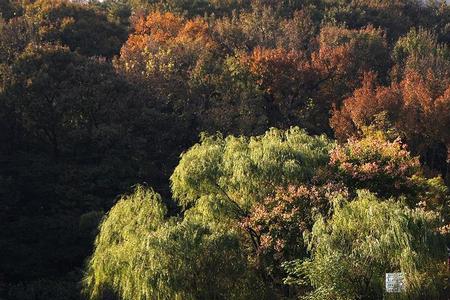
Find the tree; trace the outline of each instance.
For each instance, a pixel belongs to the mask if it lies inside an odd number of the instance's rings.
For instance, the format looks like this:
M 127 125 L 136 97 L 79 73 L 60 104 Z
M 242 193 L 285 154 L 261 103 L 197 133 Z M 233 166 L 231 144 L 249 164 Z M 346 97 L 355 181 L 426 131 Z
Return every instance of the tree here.
M 138 20 L 135 25 L 135 32 L 129 38 L 122 48 L 120 57 L 116 62 L 116 67 L 133 81 L 137 81 L 146 89 L 150 89 L 154 95 L 167 102 L 172 102 L 175 109 L 183 108 L 192 96 L 189 85 L 190 74 L 193 69 L 209 62 L 211 53 L 215 48 L 215 43 L 210 37 L 207 23 L 200 19 L 188 20 L 172 13 L 153 12 L 146 17 Z
M 188 219 L 182 220 L 165 218 L 166 211 L 159 195 L 144 187 L 137 187 L 132 195 L 123 197 L 112 209 L 102 223 L 96 242 L 95 252 L 90 260 L 88 274 L 85 279 L 91 300 L 101 296 L 105 289 L 112 289 L 124 300 L 157 298 L 174 299 L 258 299 L 264 288 L 258 285 L 257 279 L 248 272 L 245 257 L 240 249 L 238 236 L 234 229 L 212 227 Z
M 295 285 L 311 284 L 312 290 L 304 299 L 380 299 L 384 293 L 384 275 L 388 272 L 404 272 L 406 282 L 405 295 L 409 297 L 439 297 L 445 285 L 445 244 L 442 236 L 436 234 L 435 230 L 439 223 L 439 217 L 432 213 L 405 207 L 401 202 L 389 201 L 382 201 L 372 194 L 360 190 L 356 199 L 350 202 L 343 200 L 335 202 L 334 214 L 328 221 L 320 219 L 316 222 L 308 240 L 312 258 L 285 264 L 291 276 L 287 281 Z
M 319 40 L 319 48 L 316 52 L 312 54 L 312 63 L 317 70 L 322 74 L 322 78 L 326 78 L 320 88 L 320 94 L 323 99 L 330 99 L 329 108 L 333 105 L 340 106 L 341 101 L 347 97 L 356 88 L 360 86 L 364 74 L 371 71 L 378 72 L 380 79 L 384 81 L 389 69 L 389 55 L 386 38 L 383 31 L 370 26 L 360 29 L 351 29 L 335 26 L 323 26 L 320 31 Z
M 377 86 L 372 75 L 366 76 L 362 87 L 354 91 L 353 96 L 345 100 L 341 108 L 334 111 L 330 123 L 339 139 L 344 141 L 347 137 L 360 135 L 362 129 L 374 123 L 382 114 L 388 124 L 396 130 L 399 136 L 405 140 L 414 154 L 418 154 L 427 167 L 438 171 L 446 177 L 448 170 L 448 137 L 446 127 L 448 123 L 448 98 L 448 89 L 450 85 L 435 75 L 429 68 L 427 74 L 419 74 L 412 70 L 408 70 L 400 84 L 393 82 L 390 87 Z
M 362 86 L 354 91 L 352 96 L 344 100 L 340 109 L 335 108 L 330 119 L 330 124 L 334 131 L 336 138 L 342 142 L 353 136 L 359 136 L 362 129 L 376 123 L 378 118 L 383 123 L 389 123 L 390 120 L 395 120 L 399 114 L 401 107 L 401 91 L 398 85 L 392 83 L 391 87 L 384 87 L 378 85 L 375 74 L 371 73 L 366 73 L 362 82 Z
M 404 144 L 398 139 L 392 142 L 386 139 L 382 132 L 374 132 L 359 140 L 351 139 L 344 145 L 338 145 L 330 154 L 330 165 L 336 169 L 336 172 L 349 187 L 356 189 L 366 188 L 383 197 L 394 195 L 395 196 L 412 192 L 411 188 L 415 177 L 420 175 L 420 164 L 417 157 L 411 157 Z
M 172 190 L 174 196 L 182 206 L 189 207 L 197 202 L 206 209 L 223 206 L 227 208 L 232 217 L 242 217 L 252 205 L 263 200 L 267 196 L 274 192 L 277 187 L 298 183 L 307 182 L 311 180 L 318 168 L 327 164 L 328 160 L 328 152 L 332 144 L 325 136 L 310 136 L 296 126 L 285 131 L 274 129 L 269 130 L 263 135 L 251 138 L 230 136 L 224 139 L 220 136 L 203 136 L 201 143 L 194 146 L 187 152 L 182 155 L 180 162 L 171 177 Z M 214 210 L 207 212 L 214 214 Z
M 65 0 L 39 0 L 25 7 L 25 16 L 37 27 L 39 40 L 44 43 L 52 43 L 59 42 L 64 45 L 69 47 L 72 51 L 78 51 L 80 54 L 88 56 L 100 56 L 111 57 L 119 53 L 120 48 L 122 44 L 126 39 L 127 33 L 126 29 L 114 23 L 108 22 L 106 15 L 100 11 L 95 9 L 87 4 L 77 3 Z M 91 29 L 96 27 L 96 31 Z
M 324 80 L 321 75 L 309 60 L 306 54 L 295 50 L 288 51 L 281 48 L 271 49 L 255 48 L 250 55 L 241 55 L 241 59 L 243 63 L 253 75 L 254 80 L 259 87 L 264 92 L 270 106 L 268 111 L 271 124 L 276 127 L 283 128 L 299 124 L 309 132 L 319 134 L 327 131 L 327 127 L 328 107 L 323 107 L 323 103 L 314 97 L 321 82 Z
M 440 175 L 433 178 L 427 178 L 418 157 L 413 157 L 405 145 L 398 137 L 391 141 L 384 132 L 370 128 L 366 128 L 364 137 L 359 139 L 353 138 L 348 140 L 345 144 L 336 146 L 330 153 L 330 164 L 337 181 L 343 182 L 348 188 L 350 192 L 354 192 L 358 189 L 366 189 L 382 198 L 397 197 L 404 197 L 406 202 L 411 208 L 419 206 L 439 213 L 444 220 L 449 221 L 448 208 L 448 191 Z
M 112 66 L 105 60 L 84 57 L 64 47 L 48 45 L 40 46 L 31 45 L 14 62 L 7 73 L 2 73 L 2 85 L 0 89 L 1 140 L 0 153 L 2 167 L 0 171 L 0 190 L 2 202 L 0 209 L 2 235 L 0 242 L 3 252 L 1 259 L 2 272 L 11 283 L 39 278 L 44 279 L 55 274 L 62 276 L 80 265 L 89 253 L 94 236 L 81 225 L 87 214 L 109 210 L 117 194 L 127 191 L 132 184 L 151 179 L 159 190 L 168 189 L 165 179 L 170 174 L 179 153 L 186 145 L 186 135 L 180 134 L 183 121 L 175 118 L 170 112 L 153 100 L 152 96 L 138 90 L 115 72 Z M 94 217 L 88 228 L 95 230 L 98 219 Z
M 331 215 L 331 205 L 333 197 L 337 195 L 347 195 L 346 186 L 330 182 L 321 185 L 314 181 L 314 184 L 291 185 L 285 188 L 279 188 L 274 194 L 255 204 L 252 208 L 248 216 L 241 221 L 241 226 L 246 229 L 253 229 L 258 237 L 259 245 L 254 257 L 255 265 L 265 273 L 270 279 L 272 288 L 279 291 L 279 297 L 296 295 L 283 282 L 287 274 L 282 267 L 283 263 L 294 259 L 307 257 L 307 246 L 304 242 L 303 235 L 311 230 L 317 215 Z
M 225 139 L 219 136 L 203 137 L 201 143 L 196 145 L 183 155 L 171 178 L 173 195 L 183 207 L 188 208 L 185 215 L 192 219 L 213 224 L 224 224 L 241 228 L 240 234 L 246 254 L 252 266 L 272 293 L 283 293 L 280 277 L 279 264 L 282 259 L 270 258 L 271 248 L 267 241 L 270 235 L 262 225 L 270 223 L 270 218 L 266 220 L 259 219 L 259 212 L 266 209 L 270 212 L 273 208 L 274 221 L 278 220 L 275 215 L 282 210 L 283 204 L 279 204 L 280 195 L 277 191 L 293 186 L 310 183 L 317 172 L 327 164 L 329 150 L 332 144 L 323 136 L 311 137 L 297 127 L 284 131 L 271 128 L 265 135 L 249 138 L 242 137 L 238 138 L 230 136 Z M 295 221 L 304 216 L 309 219 L 312 210 L 321 208 L 323 201 L 319 201 L 304 209 L 299 208 L 292 220 L 286 220 L 286 224 L 296 226 Z M 293 246 L 292 242 L 288 251 L 295 253 L 303 250 L 301 246 Z M 285 233 L 292 237 L 297 231 Z M 291 208 L 287 203 L 286 211 Z

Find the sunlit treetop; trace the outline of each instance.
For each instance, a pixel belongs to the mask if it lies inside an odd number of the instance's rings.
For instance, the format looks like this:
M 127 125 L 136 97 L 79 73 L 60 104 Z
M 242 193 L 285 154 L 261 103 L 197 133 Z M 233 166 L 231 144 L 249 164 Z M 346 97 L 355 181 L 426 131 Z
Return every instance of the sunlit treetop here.
M 347 143 L 336 147 L 330 154 L 330 166 L 334 168 L 339 178 L 351 189 L 367 189 L 382 197 L 406 197 L 406 202 L 412 207 L 421 206 L 441 212 L 444 218 L 448 219 L 448 200 L 447 189 L 441 177 L 430 178 L 424 177 L 424 172 L 418 157 L 414 157 L 407 149 L 405 144 L 398 138 L 392 141 L 387 138 L 386 134 L 381 131 L 377 131 L 372 128 L 366 128 L 365 137 L 358 139 L 349 139 Z
M 116 294 L 125 300 L 170 299 L 259 299 L 264 295 L 264 288 L 256 277 L 247 267 L 244 254 L 240 248 L 237 232 L 230 228 L 211 228 L 207 225 L 187 220 L 169 219 L 165 217 L 166 210 L 159 195 L 150 189 L 139 186 L 131 195 L 122 197 L 119 201 L 103 220 L 96 240 L 94 253 L 89 262 L 87 273 L 84 280 L 87 296 L 91 299 L 101 299 L 107 292 Z
M 201 142 L 182 155 L 180 161 L 171 178 L 173 195 L 183 207 L 188 207 L 199 201 L 209 203 L 213 200 L 212 207 L 224 203 L 234 217 L 243 215 L 255 203 L 270 195 L 277 187 L 304 182 L 311 180 L 317 170 L 328 163 L 328 152 L 333 145 L 325 136 L 310 136 L 297 127 L 285 131 L 274 129 L 270 130 L 263 135 L 249 138 L 231 136 L 224 138 L 219 135 L 213 136 L 203 136 Z

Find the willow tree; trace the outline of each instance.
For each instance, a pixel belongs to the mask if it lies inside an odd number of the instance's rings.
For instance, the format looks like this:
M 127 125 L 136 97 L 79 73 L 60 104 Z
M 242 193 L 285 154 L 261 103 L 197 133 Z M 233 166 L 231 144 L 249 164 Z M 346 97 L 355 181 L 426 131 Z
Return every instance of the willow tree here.
M 275 129 L 268 130 L 264 135 L 253 137 L 238 137 L 230 136 L 224 139 L 221 135 L 211 136 L 203 136 L 201 142 L 182 155 L 180 162 L 171 177 L 173 195 L 183 207 L 192 207 L 207 208 L 206 212 L 216 216 L 222 216 L 241 217 L 247 214 L 252 205 L 263 200 L 267 196 L 274 193 L 277 188 L 291 184 L 300 184 L 306 182 L 310 182 L 320 168 L 327 165 L 329 157 L 328 153 L 333 144 L 324 136 L 310 136 L 304 130 L 294 127 L 286 131 Z
M 316 222 L 311 233 L 307 238 L 311 255 L 310 259 L 293 261 L 285 265 L 291 274 L 287 281 L 296 285 L 306 285 L 312 287 L 312 291 L 304 299 L 379 299 L 383 297 L 385 272 L 403 272 L 405 276 L 405 292 L 401 295 L 409 299 L 417 297 L 438 297 L 438 293 L 444 290 L 446 265 L 445 261 L 446 251 L 444 240 L 435 230 L 439 224 L 439 218 L 437 214 L 418 209 L 411 209 L 398 201 L 382 201 L 368 191 L 361 191 L 352 202 L 336 201 L 334 215 L 327 221 L 320 219 Z
M 224 138 L 219 135 L 213 136 L 203 136 L 201 142 L 182 155 L 181 160 L 171 178 L 173 195 L 183 207 L 188 208 L 184 216 L 188 219 L 216 226 L 227 226 L 239 232 L 242 242 L 242 246 L 253 269 L 260 277 L 272 293 L 283 293 L 280 283 L 265 265 L 279 265 L 273 258 L 270 263 L 260 264 L 260 254 L 262 247 L 261 235 L 256 227 L 245 221 L 250 215 L 254 205 L 263 202 L 269 195 L 274 195 L 279 188 L 313 182 L 320 170 L 327 167 L 329 152 L 333 145 L 325 136 L 311 136 L 299 128 L 292 128 L 285 131 L 272 128 L 263 135 L 249 138 L 231 136 Z
M 133 194 L 123 197 L 111 210 L 102 223 L 95 244 L 95 251 L 89 262 L 87 273 L 84 280 L 87 294 L 90 299 L 101 299 L 105 293 L 115 293 L 123 300 L 166 299 L 255 299 L 264 294 L 264 288 L 260 285 L 256 276 L 249 272 L 246 263 L 246 258 L 240 248 L 238 235 L 234 230 L 221 226 L 212 228 L 205 224 L 172 218 L 165 218 L 166 210 L 159 195 L 150 189 L 138 186 Z
M 258 270 L 253 261 L 259 242 L 253 228 L 244 228 L 241 222 L 252 206 L 274 192 L 276 187 L 311 181 L 319 168 L 328 164 L 328 152 L 333 144 L 324 137 L 312 137 L 296 127 L 286 131 L 272 129 L 264 135 L 250 138 L 240 137 L 203 136 L 201 142 L 182 155 L 181 160 L 172 177 L 173 194 L 185 211 L 182 218 L 168 218 L 160 197 L 151 190 L 138 187 L 132 195 L 123 197 L 108 214 L 101 225 L 94 252 L 90 260 L 85 278 L 86 289 L 91 299 L 101 298 L 103 293 L 108 290 L 118 294 L 123 299 L 249 299 L 265 297 L 274 298 L 264 274 Z
M 160 196 L 150 190 L 147 190 L 142 187 L 138 187 L 132 195 L 128 196 L 122 197 L 110 211 L 104 219 L 100 227 L 100 231 L 95 242 L 95 251 L 89 262 L 88 273 L 85 278 L 85 282 L 89 288 L 91 297 L 95 298 L 101 295 L 106 288 L 114 289 L 118 288 L 120 294 L 128 295 L 143 294 L 147 294 L 149 288 L 146 284 L 138 286 L 143 283 L 136 280 L 138 275 L 137 270 L 144 266 L 144 261 L 140 261 L 139 255 L 132 257 L 136 250 L 145 248 L 146 244 L 145 238 L 148 234 L 156 231 L 165 221 L 166 210 L 161 201 Z

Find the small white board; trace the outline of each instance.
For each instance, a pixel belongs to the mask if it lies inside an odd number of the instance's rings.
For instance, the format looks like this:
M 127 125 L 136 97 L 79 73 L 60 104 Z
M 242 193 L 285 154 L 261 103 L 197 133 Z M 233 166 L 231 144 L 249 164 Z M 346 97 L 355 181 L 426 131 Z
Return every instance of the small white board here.
M 400 293 L 404 291 L 404 274 L 402 273 L 386 273 L 386 292 L 389 293 Z

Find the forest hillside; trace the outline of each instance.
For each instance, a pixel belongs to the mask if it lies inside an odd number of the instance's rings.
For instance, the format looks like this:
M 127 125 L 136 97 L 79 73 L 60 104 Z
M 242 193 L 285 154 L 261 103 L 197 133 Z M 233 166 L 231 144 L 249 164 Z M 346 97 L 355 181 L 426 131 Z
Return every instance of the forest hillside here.
M 442 0 L 7 0 L 0 0 L 0 300 L 44 300 L 264 299 L 448 299 L 450 285 L 450 6 Z M 385 288 L 386 273 L 400 273 L 402 285 L 395 294 Z

